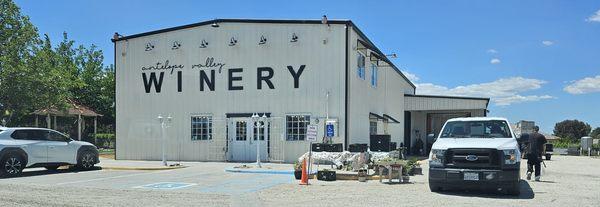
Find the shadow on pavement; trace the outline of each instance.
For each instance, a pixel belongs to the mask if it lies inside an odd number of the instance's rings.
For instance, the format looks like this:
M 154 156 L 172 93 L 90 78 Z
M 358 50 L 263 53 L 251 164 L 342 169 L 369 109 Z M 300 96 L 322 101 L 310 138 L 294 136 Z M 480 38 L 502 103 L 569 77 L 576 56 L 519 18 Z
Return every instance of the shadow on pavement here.
M 520 180 L 520 191 L 521 189 L 520 195 L 516 196 L 512 195 L 506 195 L 501 192 L 494 190 L 466 190 L 468 191 L 463 190 L 441 191 L 440 194 L 457 196 L 470 197 L 494 198 L 501 199 L 532 199 L 536 196 L 528 182 L 524 180 Z
M 89 170 L 79 170 L 74 167 L 70 167 L 65 169 L 49 170 L 44 169 L 46 168 L 31 168 L 36 170 L 27 171 L 23 171 L 19 176 L 15 177 L 0 177 L 0 179 L 7 179 L 23 177 L 30 177 L 57 174 L 76 173 L 90 171 L 94 171 L 101 170 L 102 168 L 98 166 L 96 166 Z

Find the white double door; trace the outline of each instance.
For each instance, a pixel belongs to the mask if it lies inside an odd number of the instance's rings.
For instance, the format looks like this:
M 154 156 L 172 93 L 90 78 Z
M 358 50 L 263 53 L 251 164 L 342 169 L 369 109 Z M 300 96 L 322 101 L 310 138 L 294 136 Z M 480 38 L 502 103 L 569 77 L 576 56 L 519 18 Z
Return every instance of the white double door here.
M 242 162 L 252 162 L 257 160 L 257 151 L 259 154 L 261 161 L 267 161 L 268 155 L 268 149 L 267 151 L 269 136 L 269 124 L 264 125 L 261 121 L 260 123 L 264 127 L 257 127 L 258 125 L 249 118 L 228 118 L 228 126 L 229 154 L 231 161 Z M 258 152 L 257 149 L 257 144 L 258 146 Z

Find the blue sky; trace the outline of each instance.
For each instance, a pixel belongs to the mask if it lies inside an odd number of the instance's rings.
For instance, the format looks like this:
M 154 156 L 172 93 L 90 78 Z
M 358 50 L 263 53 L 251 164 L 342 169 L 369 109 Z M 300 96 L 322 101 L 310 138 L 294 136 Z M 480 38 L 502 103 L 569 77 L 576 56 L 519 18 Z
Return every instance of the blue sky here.
M 550 0 L 528 1 L 513 0 L 505 1 L 277 1 L 140 1 L 15 1 L 42 33 L 47 33 L 56 42 L 60 40 L 63 31 L 68 32 L 70 38 L 84 45 L 94 44 L 104 51 L 106 64 L 113 63 L 111 36 L 115 32 L 127 35 L 219 18 L 319 19 L 324 13 L 331 19 L 352 19 L 383 52 L 399 54 L 392 61 L 409 75 L 418 86 L 417 93 L 492 97 L 489 115 L 506 117 L 513 122 L 520 120 L 535 120 L 544 131 L 551 132 L 555 123 L 567 119 L 577 119 L 585 121 L 595 127 L 600 127 L 600 0 L 561 1 Z

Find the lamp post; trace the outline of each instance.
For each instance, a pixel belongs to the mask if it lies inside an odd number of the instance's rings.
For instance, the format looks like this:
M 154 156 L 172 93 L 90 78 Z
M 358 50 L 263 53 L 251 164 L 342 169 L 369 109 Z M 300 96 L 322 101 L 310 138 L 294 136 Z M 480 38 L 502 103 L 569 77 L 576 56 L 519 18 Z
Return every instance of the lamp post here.
M 259 144 L 260 138 L 260 125 L 261 127 L 260 121 L 261 119 L 259 115 L 257 114 L 253 114 L 251 117 L 252 120 L 254 124 L 252 125 L 257 128 L 256 132 L 257 130 L 255 145 L 256 143 L 256 151 L 257 159 L 256 163 L 259 168 L 261 168 L 260 155 L 260 148 Z
M 157 118 L 161 124 L 161 129 L 162 147 L 162 162 L 164 166 L 166 166 L 168 165 L 166 159 L 166 148 L 165 150 L 166 143 L 165 128 L 169 126 L 166 125 L 171 122 L 172 118 L 170 114 L 169 115 L 166 119 L 161 115 L 159 114 Z

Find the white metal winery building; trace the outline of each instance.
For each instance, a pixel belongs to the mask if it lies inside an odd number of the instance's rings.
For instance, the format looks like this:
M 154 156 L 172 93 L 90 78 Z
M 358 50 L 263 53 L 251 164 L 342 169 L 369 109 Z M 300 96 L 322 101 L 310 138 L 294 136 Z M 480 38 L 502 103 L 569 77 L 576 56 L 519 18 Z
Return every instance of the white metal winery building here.
M 412 147 L 417 139 L 425 140 L 426 134 L 437 132 L 446 119 L 458 116 L 485 116 L 489 99 L 415 95 L 415 86 L 350 20 L 275 20 L 219 19 L 127 36 L 116 35 L 113 39 L 115 51 L 116 81 L 116 159 L 161 160 L 163 144 L 169 160 L 196 161 L 256 161 L 257 146 L 264 161 L 292 162 L 309 149 L 306 139 L 307 124 L 317 124 L 319 128 L 318 137 L 326 137 L 325 124 L 333 125 L 333 143 L 343 143 L 345 147 L 354 143 L 369 143 L 370 134 L 389 134 L 392 142 Z M 263 128 L 258 130 L 249 118 L 254 113 L 269 117 Z M 172 117 L 166 124 L 163 137 L 159 117 Z

